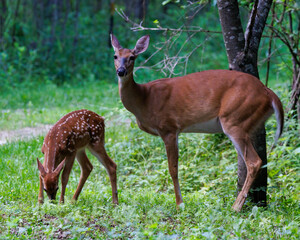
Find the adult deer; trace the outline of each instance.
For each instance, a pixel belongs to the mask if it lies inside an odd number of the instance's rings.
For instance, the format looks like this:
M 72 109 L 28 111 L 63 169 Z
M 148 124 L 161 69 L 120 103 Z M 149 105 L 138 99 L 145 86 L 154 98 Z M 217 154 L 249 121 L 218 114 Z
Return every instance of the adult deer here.
M 85 150 L 87 148 L 103 164 L 107 171 L 110 179 L 112 190 L 112 197 L 113 203 L 118 204 L 117 187 L 116 165 L 107 154 L 104 147 L 104 137 L 105 131 L 104 118 L 91 111 L 83 109 L 69 113 L 60 119 L 50 130 L 46 136 L 42 147 L 42 151 L 45 156 L 44 165 L 37 159 L 38 168 L 40 172 L 40 182 L 39 195 L 38 199 L 39 203 L 43 203 L 44 199 L 43 190 L 45 190 L 50 200 L 55 200 L 57 191 L 60 172 L 63 170 L 61 178 L 62 184 L 60 203 L 64 203 L 65 190 L 74 161 L 75 157 L 80 165 L 81 170 L 81 174 L 78 186 L 73 197 L 73 200 L 77 200 L 80 193 L 85 183 L 93 168 L 93 166 L 87 157 Z
M 119 93 L 124 106 L 136 116 L 138 126 L 144 131 L 154 135 L 158 135 L 163 139 L 166 149 L 168 160 L 169 171 L 173 181 L 177 206 L 183 202 L 178 181 L 178 135 L 182 132 L 217 133 L 223 132 L 229 137 L 238 152 L 243 158 L 247 167 L 247 176 L 243 187 L 233 205 L 233 210 L 240 211 L 244 203 L 250 188 L 260 169 L 262 162 L 254 148 L 251 142 L 251 137 L 260 126 L 275 112 L 277 123 L 276 142 L 282 132 L 283 124 L 283 109 L 279 98 L 256 78 L 250 75 L 241 72 L 226 70 L 212 70 L 194 73 L 185 76 L 161 79 L 143 84 L 136 83 L 133 78 L 134 63 L 137 56 L 147 50 L 149 43 L 149 36 L 143 36 L 137 42 L 133 50 L 122 48 L 115 36 L 111 34 L 111 42 L 115 52 L 114 61 L 119 83 Z

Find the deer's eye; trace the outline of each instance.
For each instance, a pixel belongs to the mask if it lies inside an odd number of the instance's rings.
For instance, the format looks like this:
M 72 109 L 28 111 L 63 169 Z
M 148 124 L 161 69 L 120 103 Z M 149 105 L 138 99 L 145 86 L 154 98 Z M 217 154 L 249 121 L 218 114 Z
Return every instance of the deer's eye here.
M 130 56 L 129 59 L 131 61 L 135 60 L 135 57 L 134 56 Z
M 115 61 L 117 58 L 117 56 L 115 54 L 114 57 Z

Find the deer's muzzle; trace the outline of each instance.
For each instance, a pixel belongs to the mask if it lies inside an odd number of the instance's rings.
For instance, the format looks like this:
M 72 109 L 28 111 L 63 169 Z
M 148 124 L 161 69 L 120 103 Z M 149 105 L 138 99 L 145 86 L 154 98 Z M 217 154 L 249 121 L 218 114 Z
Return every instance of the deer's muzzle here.
M 126 75 L 127 73 L 126 69 L 123 67 L 121 67 L 117 69 L 117 73 L 119 77 L 120 76 L 121 77 Z

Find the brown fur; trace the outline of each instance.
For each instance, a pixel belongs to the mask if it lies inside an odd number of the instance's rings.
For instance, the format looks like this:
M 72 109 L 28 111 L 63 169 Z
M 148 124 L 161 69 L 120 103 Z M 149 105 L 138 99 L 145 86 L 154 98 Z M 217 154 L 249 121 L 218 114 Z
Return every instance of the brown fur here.
M 40 173 L 40 181 L 39 202 L 43 203 L 44 199 L 43 190 L 44 189 L 51 200 L 55 199 L 58 188 L 58 181 L 60 172 L 63 170 L 62 177 L 62 188 L 60 202 L 64 202 L 64 198 L 65 190 L 75 157 L 79 163 L 81 168 L 81 174 L 79 183 L 72 200 L 77 200 L 85 182 L 93 168 L 93 167 L 86 155 L 85 150 L 87 148 L 92 152 L 105 167 L 109 175 L 112 187 L 113 202 L 117 203 L 116 164 L 107 156 L 104 146 L 104 133 L 105 127 L 103 118 L 92 111 L 82 109 L 68 114 L 61 118 L 50 130 L 46 136 L 42 147 L 42 151 L 46 157 L 43 165 L 37 160 Z
M 148 133 L 162 137 L 166 147 L 170 172 L 174 185 L 177 206 L 183 202 L 180 191 L 178 179 L 178 133 L 183 132 L 224 132 L 231 140 L 245 161 L 248 171 L 245 183 L 233 206 L 235 210 L 240 211 L 250 188 L 260 168 L 262 162 L 253 147 L 251 137 L 255 132 L 270 116 L 275 110 L 277 114 L 278 130 L 277 139 L 281 133 L 283 125 L 283 110 L 279 98 L 256 78 L 251 75 L 241 72 L 226 70 L 212 70 L 194 73 L 185 76 L 155 80 L 144 84 L 139 84 L 134 81 L 133 77 L 134 59 L 148 48 L 149 36 L 145 36 L 139 39 L 134 49 L 123 49 L 116 38 L 112 35 L 112 42 L 115 52 L 115 66 L 118 75 L 120 69 L 126 69 L 126 75 L 119 76 L 119 93 L 124 106 L 136 116 L 139 127 Z

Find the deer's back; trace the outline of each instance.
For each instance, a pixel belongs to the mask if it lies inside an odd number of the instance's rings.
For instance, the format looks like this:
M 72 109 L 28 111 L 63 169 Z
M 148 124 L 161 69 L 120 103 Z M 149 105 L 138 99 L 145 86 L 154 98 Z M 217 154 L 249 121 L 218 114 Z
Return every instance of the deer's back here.
M 104 130 L 104 118 L 93 112 L 88 110 L 83 109 L 81 110 L 73 111 L 62 117 L 50 130 L 45 138 L 42 150 L 44 152 L 46 148 L 50 147 L 56 149 L 56 151 L 69 152 L 73 152 L 77 149 L 82 148 L 91 143 L 103 140 L 104 136 L 103 132 Z

